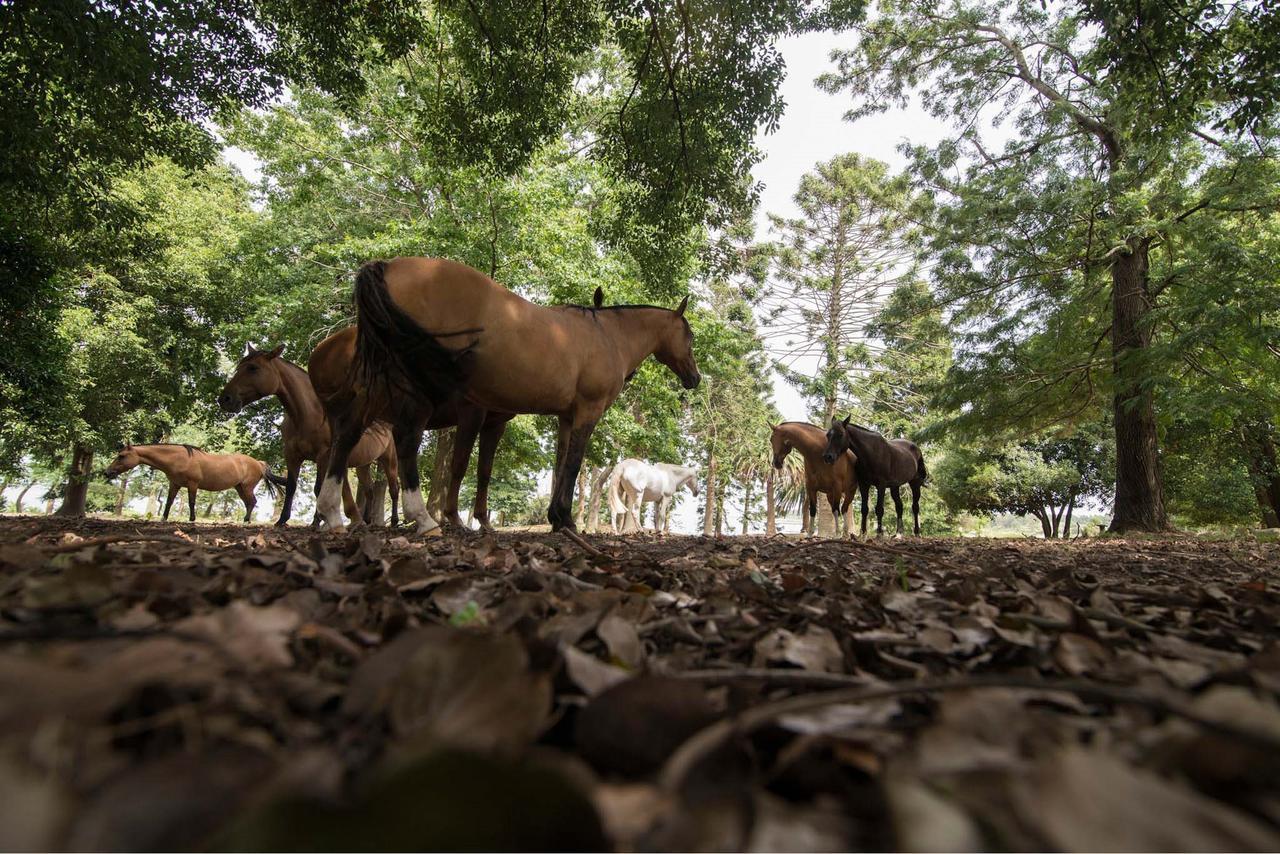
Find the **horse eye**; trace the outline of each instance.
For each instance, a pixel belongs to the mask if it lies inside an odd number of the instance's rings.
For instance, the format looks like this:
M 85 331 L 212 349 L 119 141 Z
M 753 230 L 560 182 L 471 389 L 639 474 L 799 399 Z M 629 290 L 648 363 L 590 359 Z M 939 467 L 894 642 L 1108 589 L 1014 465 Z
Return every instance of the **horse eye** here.
M 259 368 L 257 365 L 250 365 L 247 372 L 254 373 L 258 372 Z

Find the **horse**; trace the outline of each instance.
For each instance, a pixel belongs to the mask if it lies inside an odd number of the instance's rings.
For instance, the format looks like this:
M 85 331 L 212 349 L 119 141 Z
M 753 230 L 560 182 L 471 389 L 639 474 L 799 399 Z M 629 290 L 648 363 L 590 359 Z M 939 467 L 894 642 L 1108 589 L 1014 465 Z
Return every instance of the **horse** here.
M 827 437 L 821 428 L 805 422 L 785 422 L 771 426 L 772 463 L 775 469 L 782 469 L 785 459 L 794 448 L 804 460 L 806 505 L 808 512 L 803 526 L 812 537 L 816 532 L 817 496 L 819 492 L 826 495 L 832 512 L 835 517 L 837 533 L 843 518 L 848 535 L 848 510 L 859 484 L 856 468 L 857 457 L 848 450 L 830 463 L 823 458 Z
M 281 424 L 282 445 L 287 471 L 284 500 L 277 526 L 285 526 L 289 520 L 302 462 L 313 461 L 317 466 L 316 491 L 326 467 L 330 444 L 330 428 L 309 371 L 282 358 L 282 345 L 270 350 L 257 350 L 249 345 L 217 399 L 220 409 L 230 414 L 238 413 L 246 406 L 268 396 L 277 396 L 286 414 Z M 350 453 L 348 464 L 357 469 L 357 478 L 367 494 L 371 495 L 372 479 L 369 468 L 376 459 L 387 480 L 392 505 L 391 524 L 396 527 L 400 488 L 396 453 L 389 426 L 373 422 Z M 358 511 L 347 479 L 342 477 L 342 500 L 348 516 L 356 519 Z M 365 507 L 359 515 L 368 520 L 372 508 Z
M 476 488 L 472 517 L 478 521 L 482 530 L 491 531 L 487 499 L 496 449 L 513 414 L 488 411 L 467 403 L 456 395 L 437 407 L 409 418 L 422 424 L 422 430 L 439 430 L 457 426 L 451 461 L 448 489 L 443 509 L 445 523 L 461 528 L 463 524 L 458 512 L 459 493 L 477 437 L 479 441 Z M 331 335 L 319 343 L 312 353 L 309 363 L 311 379 L 327 413 L 341 413 L 350 404 L 352 396 L 351 379 L 357 333 L 356 326 L 350 326 Z M 418 522 L 421 532 L 435 527 L 418 495 L 411 497 L 406 493 L 420 491 L 417 463 L 406 466 L 402 477 L 405 493 L 405 520 Z M 407 402 L 399 399 L 396 404 L 402 414 Z M 393 407 L 383 414 L 389 418 L 399 411 Z M 412 459 L 416 462 L 416 442 Z M 420 442 L 421 430 L 416 441 Z
M 903 534 L 903 504 L 899 488 L 904 484 L 910 484 L 915 535 L 920 536 L 919 511 L 920 490 L 928 475 L 922 453 L 916 444 L 906 439 L 885 439 L 881 434 L 850 422 L 850 416 L 846 416 L 843 422 L 833 417 L 831 428 L 826 433 L 827 441 L 823 459 L 832 462 L 836 455 L 851 449 L 857 457 L 856 470 L 860 489 L 862 513 L 861 534 L 865 539 L 867 532 L 868 504 L 868 490 L 871 485 L 877 488 L 876 516 L 877 520 L 877 537 L 883 534 L 882 520 L 885 488 L 889 488 L 894 501 L 897 517 L 897 534 Z
M 355 398 L 339 416 L 329 471 L 317 505 L 329 523 L 340 526 L 337 503 L 342 458 L 357 439 L 367 413 L 389 410 L 397 394 L 413 402 L 395 421 L 403 468 L 407 451 L 417 453 L 423 415 L 461 395 L 469 403 L 489 411 L 556 415 L 560 424 L 548 517 L 553 530 L 576 534 L 571 509 L 578 472 L 596 424 L 644 359 L 652 355 L 679 377 L 684 389 L 695 389 L 701 380 L 692 351 L 693 334 L 685 317 L 687 296 L 675 310 L 652 306 L 540 306 L 527 301 L 471 267 L 450 260 L 408 257 L 365 263 L 356 276 L 354 292 L 358 316 Z M 410 492 L 406 487 L 405 504 L 407 513 Z
M 188 492 L 190 521 L 196 521 L 196 490 L 220 491 L 235 488 L 246 507 L 244 521 L 249 522 L 256 502 L 254 491 L 260 481 L 264 482 L 273 500 L 278 494 L 277 488 L 287 482 L 271 472 L 268 464 L 243 454 L 214 454 L 190 445 L 168 443 L 140 445 L 126 444 L 102 473 L 108 481 L 142 463 L 165 473 L 170 485 L 162 519 L 167 521 L 173 503 L 180 488 L 185 486 Z
M 613 531 L 620 534 L 619 517 L 630 517 L 638 530 L 642 527 L 637 511 L 644 503 L 655 502 L 654 533 L 662 533 L 672 498 L 682 486 L 687 486 L 694 497 L 698 497 L 697 468 L 664 463 L 651 464 L 632 458 L 621 460 L 614 469 L 608 481 L 608 495 Z M 625 518 L 622 527 L 625 529 Z

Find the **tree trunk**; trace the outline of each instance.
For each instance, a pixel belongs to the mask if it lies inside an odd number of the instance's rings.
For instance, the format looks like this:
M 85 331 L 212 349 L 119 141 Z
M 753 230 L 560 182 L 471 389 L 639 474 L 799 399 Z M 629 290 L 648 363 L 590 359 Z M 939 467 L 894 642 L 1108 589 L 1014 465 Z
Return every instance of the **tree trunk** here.
M 20 514 L 22 513 L 22 507 L 24 498 L 27 493 L 35 484 L 35 482 L 31 482 L 24 486 L 15 498 L 15 513 Z
M 777 533 L 775 493 L 775 469 L 770 465 L 765 478 L 766 506 L 766 528 L 765 532 L 767 536 L 772 536 Z
M 386 524 L 386 502 L 388 487 L 385 477 L 378 477 L 374 481 L 370 490 L 369 500 L 369 524 L 376 526 L 382 526 Z M 357 506 L 363 507 L 359 499 L 357 499 Z
M 742 535 L 748 535 L 751 510 L 751 505 L 753 478 L 749 477 L 745 480 L 744 489 L 743 510 L 742 527 Z
M 1063 538 L 1070 539 L 1071 537 L 1071 523 L 1073 510 L 1074 492 L 1073 492 L 1066 509 Z
M 706 481 L 704 493 L 706 497 L 703 524 L 703 536 L 711 536 L 715 531 L 716 487 L 717 472 L 716 467 L 716 459 L 714 451 L 709 451 L 706 472 Z
M 1053 533 L 1048 514 L 1042 507 L 1037 507 L 1032 509 L 1032 513 L 1040 522 L 1042 526 L 1042 532 L 1045 539 L 1051 539 Z
M 146 509 L 146 518 L 154 518 L 159 510 L 160 492 L 165 487 L 160 487 L 154 490 L 148 489 Z
M 1250 424 L 1242 429 L 1247 466 L 1258 504 L 1263 527 L 1269 528 L 1280 527 L 1280 462 L 1269 424 Z
M 118 491 L 117 498 L 114 510 L 114 515 L 118 517 L 123 516 L 123 510 L 126 502 L 129 480 L 129 476 L 122 476 Z
M 456 439 L 456 427 L 436 432 L 437 446 L 426 507 L 433 518 L 440 519 L 449 484 L 451 461 Z
M 718 492 L 716 497 L 715 510 L 715 534 L 717 538 L 723 536 L 724 520 L 724 507 L 723 492 Z
M 214 507 L 217 501 L 216 494 L 215 497 L 209 500 L 201 518 L 208 519 L 212 517 Z
M 1049 511 L 1052 521 L 1052 534 L 1054 539 L 1059 538 L 1061 517 L 1066 508 L 1060 507 L 1055 508 L 1052 504 L 1049 504 Z
M 595 471 L 591 486 L 592 490 L 588 523 L 588 530 L 594 533 L 600 531 L 600 513 L 603 500 L 605 496 L 605 490 L 612 467 L 605 464 Z
M 88 487 L 92 472 L 93 450 L 77 443 L 73 450 L 73 455 L 68 474 L 68 481 L 62 505 L 57 511 L 57 515 L 63 516 L 80 517 L 85 515 Z
M 1149 286 L 1149 238 L 1134 238 L 1129 241 L 1129 251 L 1118 256 L 1112 265 L 1112 348 L 1116 442 L 1116 493 L 1111 532 L 1169 530 L 1163 491 L 1153 393 L 1143 382 L 1146 369 L 1141 362 L 1150 343 L 1151 331 L 1148 315 L 1153 307 Z
M 588 491 L 590 480 L 589 472 L 590 466 L 584 465 L 579 471 L 577 486 L 575 524 L 578 530 L 582 531 L 586 529 L 586 513 L 588 501 Z

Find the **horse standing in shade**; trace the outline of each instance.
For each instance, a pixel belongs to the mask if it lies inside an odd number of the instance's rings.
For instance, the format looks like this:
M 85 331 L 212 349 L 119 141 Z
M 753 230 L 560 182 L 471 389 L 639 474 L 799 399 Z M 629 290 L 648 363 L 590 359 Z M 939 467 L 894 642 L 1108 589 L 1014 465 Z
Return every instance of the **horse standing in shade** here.
M 578 472 L 595 425 L 643 360 L 652 355 L 678 375 L 687 390 L 701 382 L 692 351 L 692 332 L 684 316 L 687 297 L 675 311 L 653 306 L 539 306 L 527 301 L 467 265 L 441 259 L 400 258 L 366 263 L 356 277 L 355 292 L 358 314 L 356 398 L 337 417 L 333 455 L 318 506 L 330 524 L 340 528 L 337 500 L 342 461 L 357 439 L 368 412 L 397 411 L 394 402 L 403 394 L 413 405 L 400 404 L 394 424 L 406 487 L 404 504 L 408 513 L 411 492 L 403 461 L 415 457 L 426 414 L 462 394 L 467 402 L 494 412 L 552 414 L 560 420 L 549 516 L 553 530 L 573 530 L 572 499 Z
M 897 534 L 903 533 L 903 504 L 899 488 L 905 483 L 911 487 L 914 534 L 920 536 L 919 513 L 920 490 L 927 477 L 927 471 L 921 451 L 916 444 L 906 439 L 886 439 L 880 434 L 850 422 L 847 415 L 843 422 L 833 418 L 832 425 L 826 435 L 827 441 L 823 459 L 831 462 L 839 454 L 851 449 L 857 458 L 856 469 L 861 495 L 862 512 L 861 535 L 866 537 L 868 512 L 868 490 L 871 485 L 877 488 L 876 516 L 877 520 L 877 537 L 883 534 L 883 509 L 885 488 L 889 489 L 894 500 L 897 518 Z
M 177 444 L 130 445 L 120 449 L 103 474 L 109 480 L 139 465 L 145 464 L 163 472 L 169 479 L 169 489 L 162 518 L 167 521 L 174 500 L 182 486 L 187 489 L 191 522 L 196 521 L 196 496 L 198 490 L 219 491 L 235 488 L 245 506 L 244 522 L 249 522 L 256 502 L 254 491 L 259 482 L 264 482 L 273 499 L 278 493 L 276 487 L 284 484 L 285 480 L 271 473 L 268 464 L 243 454 L 211 454 L 191 445 Z
M 793 449 L 799 452 L 804 461 L 807 518 L 804 526 L 810 536 L 816 534 L 817 494 L 821 492 L 826 495 L 835 520 L 835 528 L 838 534 L 843 520 L 846 534 L 850 533 L 848 511 L 859 483 L 855 468 L 856 459 L 852 452 L 845 452 L 831 462 L 826 461 L 823 456 L 826 444 L 826 435 L 820 427 L 803 422 L 785 422 L 771 427 L 772 462 L 775 469 L 781 469 L 787 456 Z
M 685 485 L 694 497 L 698 497 L 697 468 L 664 463 L 650 464 L 631 457 L 622 461 L 613 469 L 608 482 L 608 495 L 613 531 L 619 534 L 625 527 L 625 519 L 630 517 L 638 531 L 642 526 L 637 512 L 645 503 L 655 503 L 654 532 L 662 534 L 674 494 Z
M 416 521 L 421 532 L 435 527 L 420 499 L 416 451 L 423 430 L 439 430 L 457 426 L 451 462 L 448 489 L 443 508 L 445 523 L 464 527 L 458 512 L 459 493 L 477 437 L 479 441 L 476 487 L 472 516 L 483 530 L 491 530 L 487 499 L 496 449 L 513 415 L 488 411 L 470 404 L 455 395 L 437 407 L 405 417 L 410 401 L 400 400 L 383 413 L 365 414 L 370 417 L 388 418 L 400 415 L 404 420 L 421 424 L 416 437 L 405 436 L 404 448 L 413 441 L 414 465 L 404 465 L 404 491 L 419 494 L 405 497 L 405 517 L 407 521 Z M 309 361 L 311 379 L 327 413 L 332 411 L 338 418 L 351 405 L 354 395 L 351 385 L 357 330 L 352 326 L 332 334 L 316 346 Z M 603 299 L 598 291 L 596 300 Z
M 330 430 L 321 401 L 308 371 L 282 358 L 283 345 L 268 351 L 259 351 L 250 346 L 216 400 L 222 410 L 230 414 L 238 413 L 247 405 L 268 396 L 277 396 L 286 412 L 280 428 L 287 473 L 283 505 L 277 525 L 283 527 L 289 520 L 302 462 L 313 461 L 317 466 L 316 492 L 327 467 L 330 444 Z M 397 507 L 400 490 L 396 453 L 390 429 L 385 423 L 376 422 L 367 427 L 347 459 L 348 466 L 357 468 L 357 476 L 367 495 L 372 495 L 372 477 L 368 468 L 376 460 L 387 480 L 392 505 L 391 526 L 398 524 Z M 344 508 L 351 518 L 371 519 L 371 507 L 357 508 L 345 475 L 341 483 Z

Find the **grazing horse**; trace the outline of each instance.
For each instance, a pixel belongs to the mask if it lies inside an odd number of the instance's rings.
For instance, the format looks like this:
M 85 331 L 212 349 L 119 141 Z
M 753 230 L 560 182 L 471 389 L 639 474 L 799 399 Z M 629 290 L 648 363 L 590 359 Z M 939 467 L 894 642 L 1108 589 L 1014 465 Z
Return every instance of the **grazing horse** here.
M 868 490 L 871 485 L 877 488 L 876 516 L 877 520 L 877 537 L 883 534 L 884 489 L 889 487 L 895 504 L 898 535 L 903 532 L 903 505 L 900 493 L 901 484 L 909 484 L 911 489 L 914 535 L 920 536 L 919 513 L 920 490 L 927 477 L 927 471 L 921 451 L 916 444 L 906 439 L 885 439 L 881 434 L 851 423 L 847 415 L 843 422 L 833 418 L 832 425 L 826 435 L 827 441 L 823 459 L 832 462 L 836 455 L 851 449 L 857 457 L 856 470 L 861 496 L 862 514 L 861 533 L 864 538 L 867 532 L 868 502 Z
M 423 429 L 436 430 L 457 426 L 451 462 L 449 486 L 443 509 L 444 521 L 458 527 L 463 527 L 458 511 L 459 492 L 468 467 L 472 450 L 479 436 L 476 489 L 472 515 L 484 530 L 491 530 L 487 499 L 496 449 L 513 414 L 490 412 L 470 404 L 455 395 L 444 403 L 411 419 L 420 422 Z M 342 412 L 352 401 L 351 381 L 357 331 L 355 326 L 350 326 L 331 335 L 319 343 L 311 355 L 309 366 L 312 381 L 326 411 Z M 435 526 L 429 516 L 425 517 L 425 503 L 405 495 L 406 521 L 417 521 L 422 532 Z M 404 486 L 406 493 L 420 491 L 417 463 L 405 466 Z M 421 439 L 421 429 L 414 440 L 413 457 L 405 458 L 416 460 L 416 448 Z M 397 414 L 395 408 L 381 415 L 374 414 L 369 417 L 388 417 Z M 411 517 L 410 506 L 422 508 L 422 513 Z M 401 400 L 396 403 L 402 410 L 405 402 Z M 401 437 L 397 433 L 396 441 L 399 448 Z
M 859 483 L 856 471 L 856 458 L 853 453 L 847 451 L 830 463 L 823 458 L 826 445 L 826 435 L 822 429 L 809 423 L 792 421 L 771 426 L 772 463 L 775 469 L 781 469 L 788 454 L 794 449 L 800 454 L 804 461 L 807 518 L 804 526 L 811 537 L 816 534 L 817 494 L 821 492 L 826 495 L 835 520 L 835 529 L 839 532 L 842 518 L 845 523 L 845 533 L 850 534 L 847 512 Z
M 608 484 L 608 495 L 613 531 L 620 534 L 619 518 L 623 517 L 622 528 L 625 529 L 625 517 L 632 519 L 637 530 L 642 527 L 637 511 L 645 503 L 656 502 L 654 525 L 655 533 L 662 533 L 673 496 L 682 486 L 686 486 L 694 497 L 698 497 L 697 468 L 664 463 L 651 464 L 632 458 L 621 460 L 611 473 Z
M 191 522 L 196 520 L 196 490 L 220 491 L 235 488 L 246 508 L 244 521 L 249 522 L 256 502 L 254 491 L 259 482 L 263 480 L 273 498 L 277 495 L 277 487 L 285 484 L 285 480 L 271 473 L 268 464 L 243 454 L 212 454 L 190 445 L 177 444 L 128 445 L 120 449 L 112 462 L 102 473 L 109 480 L 143 463 L 165 473 L 170 485 L 162 519 L 167 521 L 171 507 L 180 488 L 187 488 Z
M 317 466 L 317 492 L 327 465 L 330 442 L 330 430 L 321 402 L 308 371 L 282 358 L 283 346 L 261 352 L 250 345 L 217 399 L 220 409 L 230 414 L 239 413 L 245 406 L 268 396 L 276 396 L 284 408 L 285 416 L 281 424 L 282 445 L 287 471 L 284 500 L 277 526 L 284 526 L 289 520 L 302 462 L 313 461 Z M 349 466 L 357 468 L 357 476 L 367 495 L 373 494 L 369 467 L 376 459 L 386 478 L 392 504 L 391 525 L 397 525 L 397 506 L 400 489 L 395 449 L 389 426 L 375 422 L 364 433 L 348 458 Z M 348 517 L 357 518 L 357 508 L 347 480 L 342 478 L 342 498 Z M 360 511 L 361 518 L 369 519 L 371 507 Z
M 687 390 L 701 382 L 692 351 L 692 332 L 684 316 L 687 297 L 675 311 L 652 306 L 539 306 L 527 301 L 467 265 L 442 259 L 400 258 L 366 263 L 356 276 L 355 293 L 358 315 L 356 398 L 335 426 L 334 452 L 318 506 L 331 525 L 340 526 L 337 501 L 342 458 L 357 438 L 367 412 L 384 412 L 399 393 L 414 402 L 394 422 L 402 447 L 401 465 L 420 440 L 422 415 L 462 394 L 465 400 L 488 411 L 557 415 L 559 432 L 548 519 L 553 530 L 574 530 L 571 508 L 576 479 L 595 425 L 643 360 L 652 355 L 678 375 Z M 409 513 L 411 492 L 406 478 L 405 507 Z

